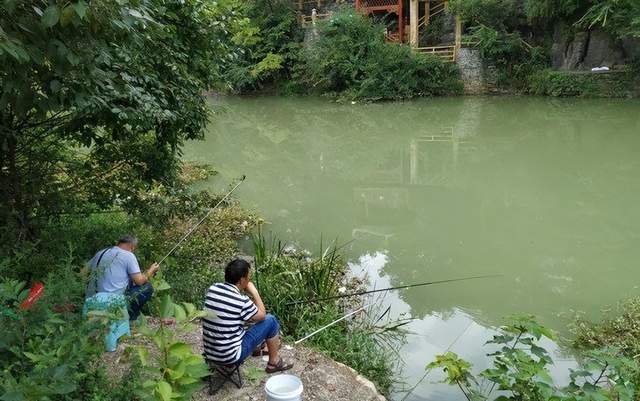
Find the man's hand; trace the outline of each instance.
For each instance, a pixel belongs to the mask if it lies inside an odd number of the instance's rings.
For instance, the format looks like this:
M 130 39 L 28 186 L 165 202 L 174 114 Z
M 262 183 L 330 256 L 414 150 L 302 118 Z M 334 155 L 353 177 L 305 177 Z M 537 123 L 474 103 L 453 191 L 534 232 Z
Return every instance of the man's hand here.
M 159 269 L 160 265 L 157 263 L 153 263 L 149 268 L 147 271 L 147 276 L 150 277 L 154 276 Z
M 255 286 L 252 282 L 249 282 L 246 287 L 245 290 L 251 297 L 258 310 L 258 312 L 250 319 L 253 321 L 261 321 L 265 319 L 266 315 L 266 310 L 263 302 Z
M 255 286 L 252 282 L 250 282 L 247 285 L 246 290 L 254 299 L 258 293 L 257 289 Z

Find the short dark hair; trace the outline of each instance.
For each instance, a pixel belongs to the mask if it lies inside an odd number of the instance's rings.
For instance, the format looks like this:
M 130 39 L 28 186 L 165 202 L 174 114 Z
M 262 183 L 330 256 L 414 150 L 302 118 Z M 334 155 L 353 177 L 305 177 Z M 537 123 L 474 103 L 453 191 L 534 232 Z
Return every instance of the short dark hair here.
M 134 236 L 129 234 L 125 234 L 118 239 L 117 245 L 126 244 L 130 244 L 136 247 L 138 243 L 138 239 Z
M 227 264 L 225 268 L 225 282 L 236 285 L 242 278 L 247 277 L 249 273 L 250 265 L 247 261 L 240 259 L 235 259 Z

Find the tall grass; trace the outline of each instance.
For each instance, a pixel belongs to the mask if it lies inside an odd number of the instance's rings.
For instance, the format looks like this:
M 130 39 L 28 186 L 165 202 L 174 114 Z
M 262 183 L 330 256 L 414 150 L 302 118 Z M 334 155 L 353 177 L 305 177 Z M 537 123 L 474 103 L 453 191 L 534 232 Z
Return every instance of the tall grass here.
M 273 237 L 268 242 L 260 229 L 253 239 L 256 257 L 257 283 L 261 295 L 270 312 L 278 317 L 285 338 L 289 341 L 297 340 L 314 331 L 340 318 L 349 312 L 349 308 L 363 304 L 364 299 L 332 300 L 327 302 L 289 305 L 291 302 L 338 295 L 341 286 L 345 286 L 350 291 L 358 290 L 361 285 L 358 281 L 348 281 L 347 266 L 338 246 L 334 243 L 325 248 L 321 240 L 319 255 L 314 257 L 308 251 L 292 249 Z M 379 311 L 384 307 L 376 306 L 353 318 L 339 323 L 306 340 L 303 344 L 319 350 L 332 358 L 353 368 L 373 381 L 381 392 L 386 393 L 394 382 L 394 370 L 399 359 L 394 351 L 402 339 L 401 327 L 405 322 L 379 318 L 388 315 Z

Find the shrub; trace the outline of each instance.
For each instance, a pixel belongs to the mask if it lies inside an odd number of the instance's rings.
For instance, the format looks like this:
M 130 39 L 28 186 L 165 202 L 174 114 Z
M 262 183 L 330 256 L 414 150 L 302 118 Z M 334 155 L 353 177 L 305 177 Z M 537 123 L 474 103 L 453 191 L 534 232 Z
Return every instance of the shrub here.
M 86 393 L 85 382 L 95 374 L 95 367 L 92 362 L 104 347 L 102 337 L 107 320 L 101 319 L 89 321 L 82 318 L 79 312 L 81 306 L 76 303 L 71 306 L 67 303 L 77 301 L 84 289 L 84 283 L 69 265 L 59 266 L 60 275 L 51 275 L 43 296 L 28 310 L 19 309 L 18 305 L 27 295 L 23 289 L 26 283 L 13 280 L 0 281 L 0 309 L 5 313 L 0 313 L 0 324 L 2 328 L 0 339 L 0 392 L 3 400 L 61 400 L 84 399 L 82 394 Z M 56 313 L 56 308 L 62 312 Z
M 302 47 L 303 32 L 298 23 L 296 14 L 292 8 L 290 2 L 283 0 L 250 0 L 242 3 L 242 12 L 247 18 L 242 21 L 243 25 L 236 27 L 236 31 L 231 40 L 232 46 L 238 48 L 237 56 L 227 60 L 222 79 L 224 83 L 224 89 L 236 93 L 245 93 L 260 90 L 270 85 L 277 85 L 288 81 L 294 64 L 298 59 L 298 55 Z
M 165 263 L 161 269 L 162 275 L 172 286 L 172 294 L 178 300 L 201 305 L 204 301 L 204 295 L 207 288 L 215 282 L 221 280 L 224 265 L 238 254 L 238 241 L 246 237 L 258 220 L 254 214 L 248 212 L 235 203 L 226 207 L 216 210 Z M 156 257 L 166 252 L 177 242 L 182 235 L 190 229 L 194 221 L 174 219 L 164 231 L 158 234 L 156 241 L 162 242 L 162 253 L 157 253 Z M 202 216 L 206 212 L 202 210 L 197 216 Z
M 529 78 L 529 91 L 534 94 L 558 97 L 568 97 L 572 96 L 589 97 L 600 97 L 613 98 L 633 96 L 638 86 L 637 81 L 634 77 L 632 72 L 622 72 L 601 74 L 597 74 L 585 72 L 569 72 L 549 70 L 545 70 L 532 74 Z
M 571 345 L 576 349 L 581 351 L 606 347 L 614 347 L 620 350 L 622 354 L 630 358 L 636 358 L 640 353 L 640 326 L 637 325 L 640 320 L 640 297 L 631 298 L 619 303 L 615 308 L 606 311 L 606 318 L 597 324 L 582 317 L 578 317 L 571 327 L 571 332 L 576 336 Z M 636 373 L 634 380 L 636 388 L 640 388 L 640 373 Z M 636 399 L 640 399 L 640 394 L 637 394 Z
M 263 236 L 259 233 L 254 242 L 256 246 L 256 258 L 254 280 L 258 285 L 261 296 L 271 312 L 280 319 L 282 331 L 288 339 L 297 340 L 343 316 L 349 307 L 356 306 L 359 299 L 334 300 L 318 303 L 311 303 L 291 305 L 291 302 L 338 295 L 341 286 L 345 286 L 352 290 L 360 287 L 358 282 L 346 281 L 347 265 L 334 245 L 324 249 L 321 243 L 319 256 L 313 258 L 309 252 L 284 247 L 277 241 L 273 241 L 269 249 Z M 314 347 L 333 359 L 348 365 L 373 381 L 382 392 L 387 392 L 393 381 L 393 370 L 395 358 L 389 348 L 383 344 L 393 344 L 399 332 L 398 327 L 405 322 L 391 322 L 379 328 L 368 319 L 364 318 L 339 323 L 306 340 L 305 344 Z
M 518 32 L 508 33 L 485 25 L 481 25 L 470 28 L 469 40 L 476 43 L 481 52 L 483 58 L 490 61 L 496 66 L 497 72 L 496 82 L 499 87 L 519 90 L 526 89 L 529 75 L 538 70 L 548 65 L 548 56 L 543 48 L 530 46 L 521 36 Z
M 193 331 L 197 328 L 191 323 L 196 319 L 205 316 L 205 312 L 199 311 L 190 303 L 175 304 L 168 293 L 163 293 L 156 314 L 160 319 L 157 327 L 151 328 L 143 319 L 143 324 L 138 329 L 140 333 L 146 340 L 144 345 L 134 347 L 140 364 L 145 369 L 144 382 L 137 392 L 141 400 L 156 401 L 189 401 L 194 393 L 204 387 L 202 378 L 209 375 L 209 370 L 202 355 L 194 354 L 190 345 L 177 339 L 177 331 Z M 175 318 L 177 329 L 168 328 L 163 319 Z
M 518 3 L 514 0 L 450 0 L 449 5 L 451 13 L 455 14 L 460 16 L 462 20 L 472 26 L 485 25 L 501 29 L 510 26 L 517 25 L 517 19 L 519 15 Z
M 351 10 L 345 9 L 335 14 L 320 26 L 320 37 L 305 54 L 303 63 L 298 67 L 296 78 L 301 87 L 312 88 L 319 93 L 332 93 L 346 98 L 371 100 L 388 99 L 400 99 L 421 96 L 445 95 L 460 92 L 461 86 L 456 67 L 433 57 L 413 53 L 408 46 L 387 43 L 383 35 L 384 27 L 375 23 L 369 18 Z
M 140 245 L 137 254 L 141 269 L 162 258 L 197 221 L 222 199 L 222 195 L 213 194 L 207 191 L 192 191 L 186 184 L 206 178 L 211 169 L 186 165 L 186 173 L 171 186 L 157 184 L 150 191 L 140 193 L 134 198 L 126 200 L 126 210 L 139 211 L 129 214 L 120 206 L 109 212 L 66 216 L 42 229 L 40 240 L 36 242 L 22 242 L 20 250 L 8 245 L 0 251 L 0 276 L 27 281 L 42 280 L 52 274 L 59 274 L 59 262 L 75 267 L 75 273 L 100 249 L 113 244 L 123 233 L 131 233 L 139 237 Z M 254 214 L 247 211 L 231 200 L 227 200 L 163 263 L 161 274 L 172 286 L 172 295 L 178 300 L 201 304 L 207 287 L 220 278 L 221 266 L 238 254 L 238 241 L 245 237 L 258 220 Z M 61 282 L 52 276 L 44 282 L 48 286 Z M 79 295 L 84 296 L 83 288 Z
M 489 400 L 494 388 L 504 393 L 494 400 L 499 401 L 520 401 L 524 400 L 535 401 L 553 400 L 558 401 L 580 401 L 607 400 L 632 401 L 636 390 L 631 380 L 638 371 L 638 365 L 633 359 L 620 356 L 617 349 L 590 350 L 581 355 L 579 368 L 570 372 L 570 385 L 560 388 L 554 384 L 549 369 L 552 361 L 547 352 L 539 343 L 542 337 L 552 338 L 553 334 L 529 316 L 515 318 L 487 343 L 496 348 L 495 352 L 491 353 L 491 366 L 476 376 L 472 372 L 472 365 L 451 352 L 437 356 L 435 361 L 427 365 L 427 369 L 443 369 L 446 374 L 445 382 L 458 387 L 468 401 Z M 489 381 L 490 387 L 482 385 L 481 380 Z

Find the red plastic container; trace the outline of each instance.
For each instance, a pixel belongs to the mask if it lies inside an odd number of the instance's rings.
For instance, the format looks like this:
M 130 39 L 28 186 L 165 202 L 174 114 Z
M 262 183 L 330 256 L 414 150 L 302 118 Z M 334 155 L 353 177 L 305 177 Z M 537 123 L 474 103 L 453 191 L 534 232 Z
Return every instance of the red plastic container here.
M 30 309 L 37 300 L 43 295 L 44 291 L 44 284 L 41 282 L 35 282 L 31 288 L 29 294 L 25 300 L 20 304 L 19 308 L 22 310 L 26 310 Z

